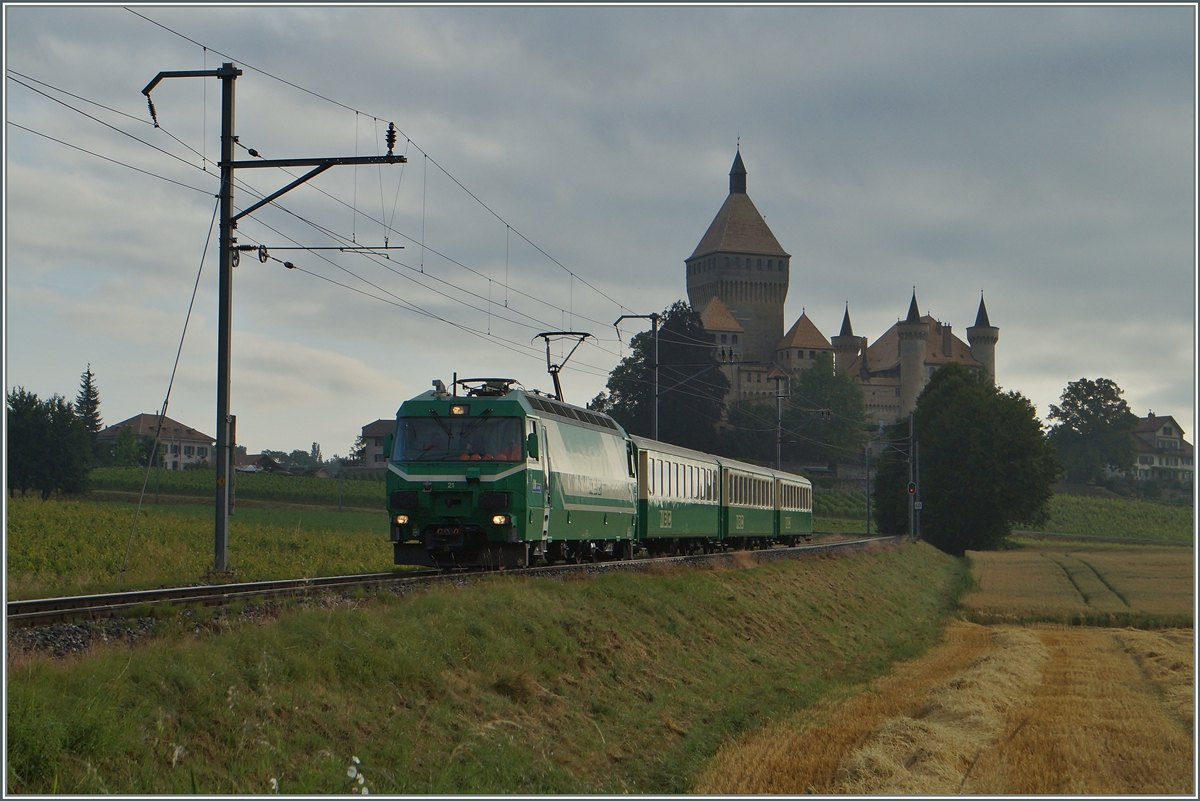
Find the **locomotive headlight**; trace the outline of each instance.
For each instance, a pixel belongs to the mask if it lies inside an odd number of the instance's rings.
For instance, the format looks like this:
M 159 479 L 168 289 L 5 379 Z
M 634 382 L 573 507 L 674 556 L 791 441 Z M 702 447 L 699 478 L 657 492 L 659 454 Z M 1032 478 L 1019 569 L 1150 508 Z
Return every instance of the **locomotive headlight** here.
M 451 415 L 464 415 L 468 414 L 469 410 L 469 405 L 452 405 L 449 410 Z
M 409 516 L 405 514 L 398 514 L 393 517 L 393 523 L 397 525 L 406 525 L 409 521 Z
M 497 514 L 492 517 L 492 523 L 496 525 L 505 525 L 509 523 L 511 519 L 509 515 L 501 514 Z

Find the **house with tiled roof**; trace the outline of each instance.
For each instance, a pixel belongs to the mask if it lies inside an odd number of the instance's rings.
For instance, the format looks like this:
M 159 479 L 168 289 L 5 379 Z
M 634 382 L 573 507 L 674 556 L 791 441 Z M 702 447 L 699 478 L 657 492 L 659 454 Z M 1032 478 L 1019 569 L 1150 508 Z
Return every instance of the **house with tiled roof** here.
M 1133 435 L 1137 449 L 1136 464 L 1136 475 L 1139 480 L 1178 481 L 1191 484 L 1193 478 L 1193 445 L 1184 439 L 1184 431 L 1170 415 L 1161 417 L 1157 416 L 1151 411 L 1146 418 L 1140 418 Z
M 212 456 L 215 439 L 195 429 L 169 417 L 163 417 L 161 431 L 159 431 L 159 415 L 142 413 L 103 429 L 96 435 L 99 442 L 115 443 L 118 435 L 123 428 L 131 428 L 136 437 L 148 436 L 153 437 L 158 433 L 162 447 L 163 467 L 167 469 L 182 469 L 188 465 L 209 461 Z

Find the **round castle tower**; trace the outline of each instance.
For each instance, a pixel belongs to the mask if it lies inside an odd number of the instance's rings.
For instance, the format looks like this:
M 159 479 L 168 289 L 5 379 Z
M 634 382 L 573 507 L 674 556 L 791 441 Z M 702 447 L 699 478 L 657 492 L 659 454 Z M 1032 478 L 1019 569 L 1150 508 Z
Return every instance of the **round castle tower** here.
M 968 340 L 973 358 L 983 364 L 993 385 L 995 384 L 995 348 L 999 335 L 999 328 L 990 325 L 982 293 L 975 325 L 967 329 Z
M 691 256 L 685 260 L 688 298 L 693 309 L 701 313 L 714 298 L 720 298 L 744 333 L 742 339 L 744 359 L 749 362 L 773 363 L 776 345 L 784 336 L 784 305 L 788 289 L 790 255 L 785 252 L 746 193 L 746 171 L 738 150 L 729 175 L 729 195 Z
M 907 317 L 896 325 L 900 349 L 900 417 L 906 417 L 915 410 L 916 401 L 925 383 L 926 341 L 929 333 L 926 325 L 921 319 L 918 308 L 914 290 Z

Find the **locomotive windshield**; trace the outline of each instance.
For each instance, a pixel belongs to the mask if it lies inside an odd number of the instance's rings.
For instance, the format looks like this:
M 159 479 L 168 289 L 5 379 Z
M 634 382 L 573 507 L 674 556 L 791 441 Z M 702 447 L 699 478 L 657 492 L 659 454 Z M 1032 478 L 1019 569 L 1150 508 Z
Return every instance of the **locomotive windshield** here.
M 458 417 L 436 415 L 429 417 L 411 417 L 402 419 L 393 453 L 393 461 L 464 461 L 471 460 L 494 461 L 518 461 L 522 459 L 522 418 Z

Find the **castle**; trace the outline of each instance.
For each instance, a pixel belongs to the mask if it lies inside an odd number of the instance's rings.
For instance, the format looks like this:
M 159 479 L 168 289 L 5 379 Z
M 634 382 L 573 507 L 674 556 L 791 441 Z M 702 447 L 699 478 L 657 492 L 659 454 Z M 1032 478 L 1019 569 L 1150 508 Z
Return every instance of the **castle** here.
M 847 304 L 840 333 L 828 340 L 804 312 L 784 334 L 784 306 L 789 286 L 790 259 L 747 194 L 747 174 L 738 148 L 729 176 L 729 194 L 691 256 L 685 260 L 688 298 L 693 309 L 699 310 L 704 329 L 713 335 L 715 351 L 731 388 L 727 400 L 773 400 L 777 383 L 811 366 L 821 353 L 831 355 L 837 372 L 851 374 L 862 387 L 868 420 L 892 422 L 908 416 L 924 386 L 938 367 L 952 360 L 984 371 L 995 383 L 995 347 L 1000 330 L 990 324 L 982 295 L 974 325 L 966 329 L 967 343 L 953 333 L 951 326 L 919 311 L 914 290 L 906 318 L 897 322 L 872 344 L 853 333 Z

